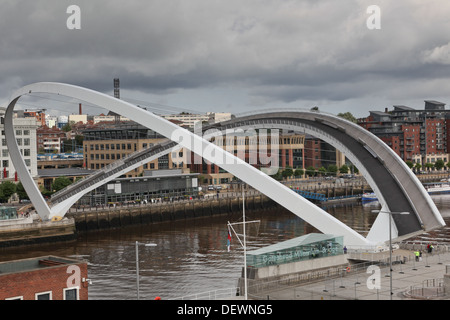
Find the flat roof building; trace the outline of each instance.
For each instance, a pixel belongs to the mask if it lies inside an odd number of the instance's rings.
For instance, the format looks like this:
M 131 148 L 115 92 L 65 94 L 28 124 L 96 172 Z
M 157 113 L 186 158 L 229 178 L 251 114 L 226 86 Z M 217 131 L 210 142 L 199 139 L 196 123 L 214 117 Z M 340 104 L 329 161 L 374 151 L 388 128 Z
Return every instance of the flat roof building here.
M 43 256 L 34 258 L 10 261 L 0 263 L 0 300 L 88 300 L 88 281 L 87 262 L 53 256 Z

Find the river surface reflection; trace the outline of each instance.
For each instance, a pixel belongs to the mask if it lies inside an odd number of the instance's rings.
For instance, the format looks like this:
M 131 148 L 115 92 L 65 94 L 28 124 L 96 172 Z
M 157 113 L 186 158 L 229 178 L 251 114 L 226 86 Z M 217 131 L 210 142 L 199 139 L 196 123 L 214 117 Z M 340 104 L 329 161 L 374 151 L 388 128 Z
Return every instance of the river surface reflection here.
M 136 299 L 136 264 L 135 241 L 157 243 L 156 247 L 139 247 L 140 271 L 140 299 L 153 299 L 157 296 L 169 299 L 210 291 L 235 288 L 243 266 L 243 249 L 235 237 L 233 238 L 231 252 L 227 252 L 227 222 L 238 222 L 242 220 L 242 215 L 236 213 L 217 217 L 129 227 L 120 229 L 81 233 L 74 242 L 1 249 L 0 261 L 50 255 L 82 259 L 88 262 L 88 273 L 92 283 L 89 288 L 89 300 L 123 300 Z M 316 231 L 301 219 L 281 208 L 246 213 L 247 221 L 260 220 L 259 231 L 250 228 L 247 239 L 248 251 Z M 370 212 L 380 205 L 365 206 L 354 204 L 342 206 L 333 206 L 324 208 L 334 216 L 365 236 L 377 216 Z M 444 216 L 449 216 L 450 206 L 450 195 L 433 198 Z M 449 239 L 446 228 L 437 233 L 438 237 Z

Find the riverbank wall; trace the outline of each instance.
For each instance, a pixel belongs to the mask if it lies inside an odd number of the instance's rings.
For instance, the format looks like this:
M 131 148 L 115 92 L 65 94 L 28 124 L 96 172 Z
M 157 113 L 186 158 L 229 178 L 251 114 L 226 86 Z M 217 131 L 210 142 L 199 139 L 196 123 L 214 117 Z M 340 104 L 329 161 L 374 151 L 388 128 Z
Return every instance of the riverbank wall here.
M 44 243 L 71 241 L 76 239 L 76 235 L 75 220 L 70 218 L 66 218 L 59 221 L 46 221 L 44 222 L 31 220 L 31 223 L 24 223 L 5 225 L 0 226 L 0 247 L 9 247 L 25 245 L 34 245 Z
M 152 204 L 101 209 L 94 211 L 81 211 L 68 213 L 66 217 L 74 219 L 77 232 L 117 228 L 133 225 L 144 224 L 150 224 L 187 219 L 191 219 L 209 217 L 224 214 L 242 212 L 242 197 L 230 198 L 207 199 L 176 202 L 170 203 Z M 245 202 L 246 210 L 264 210 L 276 207 L 278 204 L 269 198 L 263 195 L 254 195 L 245 198 Z

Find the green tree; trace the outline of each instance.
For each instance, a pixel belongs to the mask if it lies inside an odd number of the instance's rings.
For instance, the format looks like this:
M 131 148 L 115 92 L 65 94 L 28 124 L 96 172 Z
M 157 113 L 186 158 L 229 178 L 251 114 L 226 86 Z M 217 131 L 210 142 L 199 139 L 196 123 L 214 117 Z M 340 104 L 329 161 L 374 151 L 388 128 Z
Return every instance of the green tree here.
M 278 181 L 280 181 L 284 178 L 283 177 L 281 170 L 277 170 L 279 171 L 275 174 L 271 176 L 274 179 Z
M 335 176 L 338 171 L 338 167 L 335 165 L 329 165 L 327 168 L 328 173 L 331 175 Z
M 353 114 L 349 112 L 344 112 L 346 113 L 338 113 L 338 117 L 340 117 L 352 122 L 357 123 L 357 119 L 353 116 Z
M 12 195 L 16 192 L 16 184 L 10 181 L 5 181 L 0 184 L 1 193 L 0 197 L 1 197 L 2 202 L 7 202 Z
M 29 198 L 22 183 L 20 181 L 16 186 L 16 192 L 18 195 L 20 200 L 29 199 Z
M 52 191 L 56 192 L 66 187 L 71 184 L 72 184 L 72 182 L 69 178 L 65 177 L 59 177 L 55 179 L 52 185 Z
M 427 163 L 426 162 L 425 167 L 430 170 L 433 168 L 434 168 L 434 164 L 432 163 Z
M 441 170 L 445 165 L 444 161 L 440 159 L 436 161 L 434 165 L 437 170 Z
M 306 168 L 306 175 L 310 176 L 310 177 L 315 175 L 316 171 L 314 167 L 312 166 L 310 166 Z
M 72 130 L 71 125 L 72 124 L 68 123 L 66 124 L 61 128 L 63 132 L 68 132 Z
M 288 167 L 286 167 L 285 170 L 282 171 L 282 174 L 283 178 L 287 178 L 292 176 L 294 173 L 292 168 Z
M 304 170 L 300 168 L 297 168 L 294 172 L 294 176 L 296 177 L 303 176 L 304 174 Z
M 320 176 L 325 176 L 327 172 L 326 168 L 322 166 L 323 167 L 321 167 L 317 170 Z
M 420 170 L 422 167 L 423 166 L 419 163 L 416 163 L 414 167 L 416 170 Z
M 349 167 L 345 164 L 343 165 L 339 168 L 339 172 L 342 174 L 347 174 L 349 170 Z
M 405 162 L 409 168 L 413 168 L 414 165 L 412 161 L 409 160 Z

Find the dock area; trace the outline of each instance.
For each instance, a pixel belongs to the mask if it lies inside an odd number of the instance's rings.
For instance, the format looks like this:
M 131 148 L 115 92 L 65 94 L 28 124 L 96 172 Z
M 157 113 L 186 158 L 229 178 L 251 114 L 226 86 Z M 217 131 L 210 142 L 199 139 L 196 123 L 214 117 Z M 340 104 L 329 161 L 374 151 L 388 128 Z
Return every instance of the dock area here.
M 71 218 L 65 218 L 59 221 L 47 221 L 43 222 L 36 219 L 28 218 L 30 219 L 17 219 L 9 221 L 4 221 L 0 226 L 0 247 L 6 247 L 54 242 L 74 240 L 76 236 L 75 221 Z
M 372 254 L 366 254 L 363 262 L 359 262 L 351 265 L 335 276 L 317 279 L 312 279 L 296 285 L 291 285 L 281 282 L 270 291 L 260 292 L 251 298 L 261 300 L 307 300 L 390 300 L 390 288 L 389 251 Z M 414 251 L 402 249 L 393 250 L 392 279 L 392 300 L 450 300 L 450 251 L 441 251 L 430 254 L 424 253 L 420 261 L 416 261 Z M 352 261 L 352 254 L 349 254 L 348 259 Z M 445 288 L 447 283 L 447 293 Z

